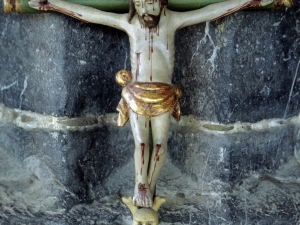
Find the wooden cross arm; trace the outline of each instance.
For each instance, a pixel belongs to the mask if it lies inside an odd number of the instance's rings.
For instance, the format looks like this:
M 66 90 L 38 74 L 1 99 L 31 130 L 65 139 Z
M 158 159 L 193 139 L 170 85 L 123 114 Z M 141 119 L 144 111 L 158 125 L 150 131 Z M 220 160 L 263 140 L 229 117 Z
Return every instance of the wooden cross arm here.
M 125 0 L 120 2 L 119 0 L 97 0 L 99 1 L 91 0 L 66 0 L 66 1 L 77 4 L 87 6 L 104 11 L 111 12 L 128 12 L 129 8 L 129 0 L 127 1 Z M 187 11 L 201 8 L 210 4 L 223 2 L 227 0 L 169 0 L 168 8 L 175 11 Z M 4 12 L 7 13 L 17 12 L 20 13 L 40 13 L 44 11 L 40 11 L 30 8 L 28 2 L 31 0 L 3 0 L 4 8 Z M 287 7 L 291 7 L 293 4 L 293 0 L 274 0 L 274 3 L 262 8 L 267 9 L 278 9 L 284 6 Z

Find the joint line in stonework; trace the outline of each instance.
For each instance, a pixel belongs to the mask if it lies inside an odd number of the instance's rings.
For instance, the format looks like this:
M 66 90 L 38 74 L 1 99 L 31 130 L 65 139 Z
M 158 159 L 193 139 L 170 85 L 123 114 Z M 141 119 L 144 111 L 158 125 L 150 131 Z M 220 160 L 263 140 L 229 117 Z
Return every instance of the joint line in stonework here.
M 31 130 L 36 129 L 59 130 L 73 130 L 71 131 L 86 129 L 90 129 L 95 127 L 108 126 L 116 127 L 118 115 L 117 113 L 113 113 L 102 115 L 94 115 L 90 114 L 83 117 L 77 117 L 73 118 L 48 115 L 44 115 L 42 114 L 24 110 L 10 108 L 0 103 L 0 124 L 13 124 L 24 129 Z M 203 130 L 208 132 L 230 134 L 250 131 L 248 130 L 249 126 L 253 132 L 255 130 L 257 131 L 270 129 L 276 127 L 284 126 L 287 124 L 291 124 L 300 125 L 300 117 L 297 116 L 285 119 L 272 119 L 264 120 L 254 123 L 243 123 L 239 122 L 232 124 L 217 124 L 211 121 L 207 121 L 199 120 L 191 115 L 189 116 L 182 116 L 180 122 L 172 120 L 172 130 L 191 128 L 196 132 Z

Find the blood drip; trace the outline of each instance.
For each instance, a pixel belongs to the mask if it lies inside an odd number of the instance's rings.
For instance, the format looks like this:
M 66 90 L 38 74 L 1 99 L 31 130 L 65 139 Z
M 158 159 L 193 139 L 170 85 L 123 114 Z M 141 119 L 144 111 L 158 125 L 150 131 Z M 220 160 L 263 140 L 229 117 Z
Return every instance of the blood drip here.
M 155 163 L 153 171 L 151 177 L 150 185 L 151 185 L 154 173 L 156 169 L 157 162 L 158 162 L 160 158 L 159 159 L 159 154 L 161 147 L 160 143 L 159 145 L 158 143 L 156 146 L 156 152 L 154 158 Z
M 153 29 L 151 32 L 151 56 L 153 52 Z
M 152 76 L 153 69 L 152 71 L 153 65 L 153 59 L 152 55 L 154 51 L 153 45 L 154 41 L 154 39 L 153 34 L 155 30 L 154 31 L 154 27 L 153 29 L 149 29 L 149 60 L 151 60 L 151 70 L 150 81 L 152 81 L 153 74 Z
M 137 58 L 137 62 L 136 75 L 136 80 L 138 80 L 139 73 L 141 62 L 140 61 L 140 57 L 141 53 L 136 53 Z
M 156 152 L 154 160 L 157 162 L 158 160 L 159 162 L 159 154 L 161 147 L 160 143 L 159 145 L 158 143 L 156 146 Z
M 145 144 L 143 143 L 141 143 L 142 157 L 142 162 L 143 166 L 145 162 L 144 158 L 145 152 Z
M 151 36 L 150 38 L 151 33 L 151 29 L 149 27 L 148 29 L 148 37 L 147 38 L 149 42 L 148 41 L 149 45 L 148 43 L 149 47 L 148 45 L 149 48 L 149 52 L 148 59 L 151 60 Z
M 151 82 L 153 77 L 152 70 L 153 64 L 152 55 L 154 51 L 154 33 L 158 36 L 160 35 L 160 31 L 159 26 L 158 24 L 155 28 L 150 28 L 146 29 L 145 37 L 145 41 L 148 41 L 149 49 L 148 59 L 152 62 L 150 62 L 151 64 L 150 80 Z M 157 3 L 157 0 L 156 1 Z

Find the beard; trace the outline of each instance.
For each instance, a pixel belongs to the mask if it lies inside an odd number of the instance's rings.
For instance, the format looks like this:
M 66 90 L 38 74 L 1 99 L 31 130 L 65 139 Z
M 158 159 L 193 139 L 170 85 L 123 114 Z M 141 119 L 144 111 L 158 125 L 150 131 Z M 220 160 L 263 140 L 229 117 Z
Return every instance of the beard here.
M 151 29 L 151 28 L 155 28 L 159 23 L 161 14 L 160 14 L 157 16 L 149 14 L 146 14 L 142 15 L 142 17 L 139 16 L 140 21 L 147 27 Z

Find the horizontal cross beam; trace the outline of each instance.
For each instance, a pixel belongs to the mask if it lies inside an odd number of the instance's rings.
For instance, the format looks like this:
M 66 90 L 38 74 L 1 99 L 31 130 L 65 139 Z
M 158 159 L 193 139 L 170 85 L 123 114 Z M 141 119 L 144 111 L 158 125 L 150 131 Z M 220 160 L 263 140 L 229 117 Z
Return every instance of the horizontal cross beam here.
M 101 10 L 111 12 L 128 12 L 129 8 L 129 0 L 96 0 L 98 1 L 92 0 L 66 0 L 66 1 L 95 8 Z M 168 8 L 175 11 L 185 11 L 197 9 L 211 4 L 225 1 L 227 0 L 169 0 Z M 30 8 L 28 2 L 31 0 L 3 0 L 4 8 L 5 13 L 10 13 L 14 12 L 23 13 L 41 13 L 44 11 L 40 11 Z M 274 3 L 267 6 L 263 7 L 263 9 L 278 9 L 282 7 L 282 6 L 291 7 L 293 3 L 293 0 L 274 0 Z

